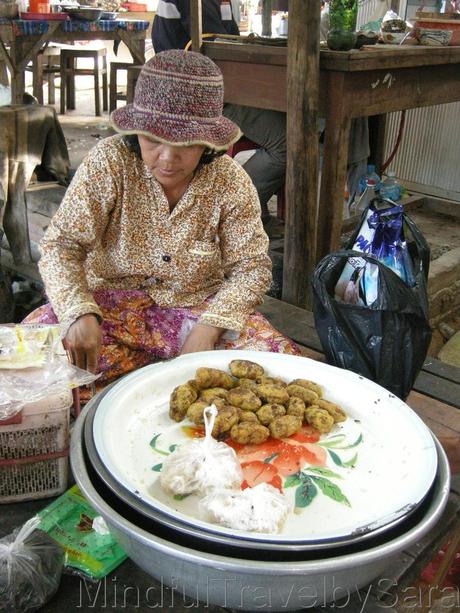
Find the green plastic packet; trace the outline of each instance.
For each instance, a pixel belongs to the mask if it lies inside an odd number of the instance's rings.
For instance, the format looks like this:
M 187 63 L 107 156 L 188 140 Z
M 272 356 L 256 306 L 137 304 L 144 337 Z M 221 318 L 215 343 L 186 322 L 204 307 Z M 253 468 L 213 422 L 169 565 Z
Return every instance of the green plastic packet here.
M 97 514 L 88 503 L 79 490 L 77 486 L 74 486 L 38 513 L 40 520 L 39 528 L 45 532 L 63 547 L 65 554 L 65 567 L 82 576 L 96 581 L 103 578 L 128 557 L 110 534 L 101 534 L 93 529 L 93 521 Z

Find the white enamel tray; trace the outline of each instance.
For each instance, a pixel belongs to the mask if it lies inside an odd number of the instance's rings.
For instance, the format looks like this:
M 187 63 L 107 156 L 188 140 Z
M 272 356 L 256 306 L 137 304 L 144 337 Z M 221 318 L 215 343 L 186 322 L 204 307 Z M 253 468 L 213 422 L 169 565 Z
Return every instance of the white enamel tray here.
M 211 532 L 237 536 L 246 539 L 285 543 L 338 540 L 373 531 L 409 514 L 420 504 L 433 482 L 438 464 L 434 442 L 426 426 L 406 404 L 378 385 L 356 374 L 302 357 L 262 352 L 236 351 L 211 351 L 185 355 L 170 361 L 145 367 L 125 377 L 110 389 L 101 400 L 93 422 L 94 444 L 102 462 L 117 481 L 150 507 L 177 520 Z M 186 421 L 178 423 L 168 418 L 169 395 L 176 386 L 194 377 L 196 369 L 203 366 L 227 370 L 232 359 L 249 359 L 263 366 L 267 375 L 280 377 L 287 381 L 297 378 L 311 379 L 323 386 L 323 397 L 340 405 L 348 415 L 347 421 L 335 425 L 333 430 L 316 442 L 275 442 L 239 451 L 239 460 L 246 465 L 245 473 L 282 487 L 292 509 L 280 534 L 266 534 L 238 531 L 201 521 L 198 509 L 199 498 L 194 494 L 179 500 L 165 493 L 158 482 L 163 458 L 176 447 L 190 439 Z M 292 471 L 291 445 L 302 458 L 302 470 Z

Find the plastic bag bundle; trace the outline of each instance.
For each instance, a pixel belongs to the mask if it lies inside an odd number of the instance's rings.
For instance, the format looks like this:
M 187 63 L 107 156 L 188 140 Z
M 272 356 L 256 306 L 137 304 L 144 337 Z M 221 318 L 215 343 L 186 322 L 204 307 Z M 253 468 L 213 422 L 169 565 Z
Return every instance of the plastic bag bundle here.
M 216 441 L 211 435 L 217 411 L 215 404 L 204 409 L 205 437 L 201 439 L 195 439 L 179 447 L 164 460 L 160 476 L 161 487 L 167 492 L 173 495 L 198 494 L 202 494 L 214 488 L 228 488 L 239 487 L 242 480 L 242 472 L 234 450 L 224 443 Z
M 370 254 L 349 250 L 331 254 L 322 259 L 315 269 L 312 282 L 313 288 L 313 310 L 316 328 L 328 363 L 356 372 L 378 383 L 403 400 L 407 397 L 423 364 L 431 338 L 431 331 L 428 319 L 427 281 L 429 266 L 429 248 L 422 234 L 406 214 L 402 212 L 402 229 L 405 243 L 405 256 L 409 260 L 414 283 L 411 287 L 389 267 Z M 375 299 L 369 304 L 344 300 L 336 295 L 337 286 L 346 265 L 363 261 L 375 274 Z M 355 245 L 361 231 L 361 226 L 350 239 L 349 246 Z M 369 211 L 362 216 L 364 220 Z M 356 292 L 362 291 L 360 285 Z
M 20 613 L 36 611 L 49 601 L 59 587 L 64 560 L 64 550 L 45 533 L 36 529 L 40 521 L 38 517 L 34 517 L 25 524 L 20 530 L 0 539 L 0 611 Z
M 415 286 L 415 277 L 404 234 L 403 225 L 403 207 L 386 201 L 374 200 L 362 219 L 359 231 L 354 241 L 352 248 L 357 251 L 372 254 L 402 279 L 407 286 L 411 287 Z M 379 268 L 371 262 L 359 257 L 349 259 L 345 265 L 335 288 L 335 298 L 351 304 L 370 305 L 377 299 Z
M 274 487 L 264 482 L 252 488 L 248 488 L 242 491 L 220 490 L 213 491 L 200 501 L 200 509 L 206 521 L 210 521 L 230 528 L 248 531 L 275 533 L 279 532 L 289 512 L 289 505 L 285 497 Z

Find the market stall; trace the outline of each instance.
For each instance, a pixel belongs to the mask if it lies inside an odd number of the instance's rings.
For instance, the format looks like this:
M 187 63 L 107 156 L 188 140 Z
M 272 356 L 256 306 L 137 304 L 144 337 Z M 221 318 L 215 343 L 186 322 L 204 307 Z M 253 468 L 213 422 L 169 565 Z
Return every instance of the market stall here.
M 0 59 L 4 60 L 11 76 L 12 98 L 12 103 L 21 103 L 24 90 L 24 78 L 26 66 L 50 43 L 71 43 L 78 41 L 111 40 L 125 43 L 129 50 L 135 63 L 143 64 L 145 60 L 144 52 L 146 33 L 149 26 L 149 21 L 119 20 L 101 20 L 97 22 L 54 20 L 19 20 L 0 20 Z
M 326 126 L 319 209 L 315 230 L 310 225 L 315 218 L 316 198 L 313 198 L 308 224 L 306 204 L 310 190 L 316 193 L 316 181 L 314 175 L 302 187 L 300 170 L 313 163 L 305 148 L 296 144 L 297 139 L 305 139 L 306 129 L 312 122 L 305 112 L 300 113 L 303 124 L 302 129 L 297 131 L 290 115 L 300 112 L 288 104 L 288 89 L 279 85 L 286 82 L 288 71 L 288 49 L 264 46 L 214 42 L 203 42 L 203 51 L 219 65 L 224 75 L 226 101 L 244 105 L 286 111 L 288 115 L 288 137 L 292 146 L 288 146 L 288 157 L 295 172 L 287 175 L 287 213 L 285 251 L 290 275 L 284 281 L 283 298 L 288 301 L 297 293 L 306 297 L 308 284 L 314 266 L 320 258 L 338 247 L 341 235 L 344 187 L 345 183 L 350 124 L 352 117 L 371 116 L 404 109 L 460 101 L 460 82 L 458 78 L 460 59 L 460 47 L 427 47 L 390 45 L 365 47 L 358 51 L 340 52 L 321 49 L 320 56 L 319 114 L 326 118 Z M 317 146 L 317 134 L 314 130 L 312 147 Z M 306 245 L 313 252 L 309 258 L 305 251 Z M 304 286 L 305 290 L 293 289 L 298 284 Z M 291 300 L 300 306 L 301 301 Z

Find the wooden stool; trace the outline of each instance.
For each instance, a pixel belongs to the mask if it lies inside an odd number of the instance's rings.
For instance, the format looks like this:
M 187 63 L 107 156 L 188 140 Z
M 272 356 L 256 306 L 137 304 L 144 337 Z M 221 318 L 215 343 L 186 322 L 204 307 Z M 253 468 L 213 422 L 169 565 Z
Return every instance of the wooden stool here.
M 100 90 L 100 83 L 99 78 L 102 73 L 102 88 L 103 110 L 108 111 L 107 72 L 107 53 L 105 48 L 95 49 L 82 49 L 69 50 L 67 49 L 61 51 L 61 90 L 60 113 L 65 114 L 66 108 L 71 109 L 75 109 L 75 76 L 94 76 L 95 111 L 96 117 L 101 115 L 99 88 Z M 93 68 L 79 68 L 75 65 L 79 58 L 89 58 L 93 59 Z M 102 66 L 98 63 L 102 57 Z
M 129 67 L 133 66 L 133 63 L 119 62 L 110 62 L 110 70 L 109 93 L 109 111 L 110 113 L 117 108 L 117 100 L 127 100 L 126 94 L 118 93 L 117 79 L 117 75 L 119 70 L 123 70 L 128 71 Z
M 248 150 L 256 150 L 260 148 L 260 146 L 247 138 L 244 135 L 226 151 L 228 155 L 233 158 L 240 152 Z M 285 188 L 285 183 L 276 194 L 277 198 L 277 218 L 283 221 L 285 220 L 285 207 L 286 203 Z

